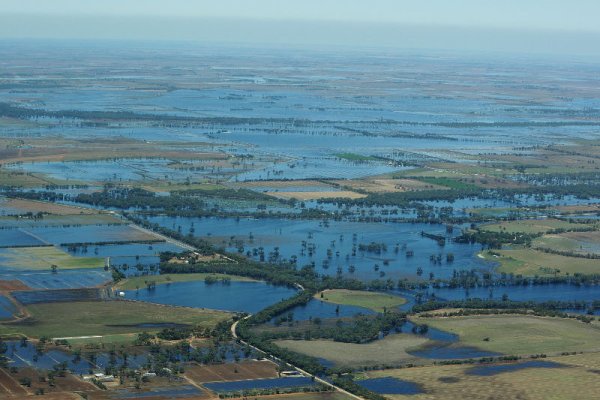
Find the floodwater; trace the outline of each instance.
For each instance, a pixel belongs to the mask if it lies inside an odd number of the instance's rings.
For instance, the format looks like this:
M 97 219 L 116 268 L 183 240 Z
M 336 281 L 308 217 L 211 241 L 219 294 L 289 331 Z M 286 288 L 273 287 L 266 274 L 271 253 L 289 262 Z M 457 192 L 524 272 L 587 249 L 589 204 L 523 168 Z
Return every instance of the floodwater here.
M 555 362 L 540 360 L 533 360 L 531 361 L 527 361 L 515 363 L 488 365 L 479 365 L 466 370 L 466 374 L 470 375 L 485 376 L 491 376 L 503 373 L 517 371 L 530 368 L 566 368 L 566 366 Z
M 238 245 L 243 243 L 243 252 L 260 261 L 260 254 L 253 251 L 263 249 L 266 262 L 274 251 L 278 251 L 279 257 L 271 261 L 278 262 L 296 257 L 299 267 L 314 262 L 317 272 L 329 275 L 336 275 L 339 267 L 346 276 L 364 280 L 383 279 L 416 278 L 420 267 L 425 278 L 431 273 L 440 278 L 449 278 L 455 269 L 471 269 L 490 271 L 495 265 L 475 256 L 481 247 L 477 245 L 455 243 L 451 241 L 452 234 L 447 234 L 445 225 L 410 223 L 365 223 L 338 221 L 234 218 L 193 218 L 158 216 L 148 218 L 149 222 L 157 223 L 167 228 L 188 232 L 193 224 L 196 236 L 202 237 L 233 252 L 239 251 Z M 360 245 L 368 245 L 373 243 L 386 245 L 384 251 L 360 251 Z M 444 246 L 439 246 L 436 240 L 421 236 L 422 231 L 447 238 Z M 446 261 L 450 252 L 454 257 L 453 262 Z M 353 273 L 348 270 L 352 264 L 355 269 Z
M 50 271 L 9 271 L 0 267 L 0 280 L 18 280 L 33 289 L 58 289 L 75 288 L 94 287 L 111 281 L 111 273 L 102 269 L 62 270 L 55 274 Z
M 280 378 L 260 379 L 237 381 L 204 383 L 203 385 L 210 390 L 220 393 L 234 392 L 258 389 L 272 389 L 281 388 L 304 387 L 314 386 L 315 382 L 309 377 L 284 377 Z
M 154 398 L 158 396 L 163 396 L 162 398 L 176 399 L 179 398 L 190 398 L 190 396 L 198 396 L 202 395 L 202 391 L 196 387 L 191 385 L 179 385 L 181 386 L 158 387 L 154 387 L 149 391 L 143 392 L 126 389 L 118 389 L 113 392 L 112 399 L 135 399 Z
M 356 383 L 366 389 L 379 394 L 400 395 L 414 395 L 424 393 L 423 389 L 418 384 L 392 377 L 384 377 L 380 378 L 373 378 L 356 381 Z
M 16 311 L 17 311 L 15 306 L 6 296 L 2 295 L 0 295 L 0 320 L 3 319 L 8 319 L 12 318 Z
M 461 300 L 470 298 L 489 299 L 501 299 L 506 294 L 509 300 L 518 301 L 533 301 L 537 302 L 560 301 L 581 301 L 590 302 L 600 299 L 600 285 L 580 285 L 558 284 L 550 284 L 546 285 L 497 286 L 489 287 L 479 287 L 466 289 L 462 288 L 435 288 L 429 289 L 429 294 L 435 294 L 435 297 L 442 300 Z
M 176 169 L 165 159 L 115 159 L 95 161 L 22 163 L 3 167 L 74 181 L 84 180 L 117 183 L 218 179 L 233 186 L 236 181 L 261 180 L 258 192 L 268 188 L 268 179 L 353 178 L 399 171 L 410 172 L 414 165 L 428 161 L 477 163 L 489 154 L 523 154 L 533 152 L 533 147 L 568 143 L 581 138 L 597 138 L 598 125 L 581 126 L 581 121 L 598 121 L 600 102 L 597 65 L 570 60 L 543 61 L 513 56 L 482 56 L 447 54 L 309 52 L 298 50 L 215 49 L 198 47 L 146 53 L 113 46 L 110 52 L 100 52 L 96 46 L 60 50 L 80 61 L 76 79 L 72 76 L 72 65 L 52 46 L 0 44 L 7 74 L 0 92 L 0 101 L 30 109 L 134 112 L 162 116 L 204 117 L 185 128 L 124 121 L 99 126 L 68 118 L 35 118 L 16 124 L 3 120 L 2 137 L 19 138 L 54 136 L 82 139 L 121 138 L 151 141 L 189 143 L 192 150 L 213 150 L 229 155 L 253 155 L 255 168 Z M 349 213 L 341 221 L 233 218 L 184 218 L 154 217 L 149 220 L 187 233 L 194 222 L 195 234 L 234 252 L 276 263 L 295 261 L 298 266 L 314 263 L 317 272 L 329 275 L 341 274 L 368 282 L 373 279 L 449 278 L 455 270 L 493 271 L 495 265 L 475 257 L 481 246 L 453 243 L 450 239 L 460 232 L 446 233 L 444 225 L 399 223 L 362 223 L 349 221 L 364 218 L 416 218 L 416 207 L 366 207 L 306 201 L 304 207 Z M 168 304 L 252 312 L 294 294 L 295 290 L 254 282 L 207 285 L 203 282 L 184 282 L 127 292 L 129 298 Z M 16 246 L 143 239 L 127 227 L 89 226 L 0 230 L 0 246 Z M 439 299 L 502 298 L 525 301 L 578 300 L 589 302 L 600 299 L 599 288 L 590 286 L 551 285 L 537 286 L 431 290 Z M 507 207 L 522 206 L 590 204 L 600 199 L 550 195 L 541 196 L 520 195 L 505 199 L 465 198 L 454 201 L 425 201 L 430 216 L 438 216 L 445 206 L 453 216 L 466 216 L 466 209 L 499 208 L 498 215 L 505 215 Z M 10 266 L 1 265 L 0 279 L 18 279 L 33 288 L 78 288 L 109 282 L 111 273 L 98 269 L 51 272 L 10 270 Z M 75 256 L 111 257 L 112 265 L 128 265 L 127 274 L 154 274 L 158 251 L 170 250 L 170 245 L 89 246 L 88 252 L 69 250 Z M 431 329 L 426 335 L 437 343 L 420 353 L 429 358 L 474 357 L 488 353 L 457 346 L 455 338 Z M 296 319 L 332 318 L 370 312 L 357 307 L 339 306 L 314 300 L 292 311 Z M 213 201 L 223 210 L 249 212 L 257 204 Z M 365 162 L 352 162 L 335 156 L 341 152 L 381 158 Z M 277 204 L 268 211 L 299 214 L 300 207 Z M 445 237 L 445 246 L 421 235 L 421 231 Z M 43 72 L 21 55 L 35 53 Z M 94 189 L 58 189 L 69 195 Z M 139 64 L 160 62 L 160 68 L 139 68 Z M 97 54 L 106 54 L 105 61 L 98 66 Z M 358 249 L 372 244 L 378 251 Z M 235 121 L 240 118 L 252 118 L 250 122 Z
M 332 318 L 340 318 L 353 317 L 358 314 L 367 315 L 375 314 L 375 312 L 369 309 L 361 307 L 348 305 L 340 305 L 316 299 L 312 299 L 307 304 L 294 307 L 290 311 L 293 315 L 293 319 L 299 321 L 305 321 L 310 319 L 319 318 L 323 319 Z
M 31 342 L 27 342 L 23 344 L 18 341 L 6 341 L 7 346 L 7 350 L 4 355 L 9 359 L 9 366 L 24 367 L 32 367 L 43 370 L 50 370 L 60 363 L 66 362 L 68 370 L 75 374 L 89 374 L 90 371 L 101 370 L 108 366 L 111 362 L 118 367 L 126 362 L 132 368 L 139 368 L 147 362 L 147 356 L 145 353 L 129 356 L 126 361 L 117 354 L 112 356 L 107 353 L 101 353 L 97 354 L 94 363 L 84 357 L 78 358 L 59 349 L 54 349 L 44 352 L 38 352 L 35 345 Z
M 297 290 L 281 286 L 270 285 L 264 282 L 248 282 L 232 281 L 228 283 L 221 283 L 207 284 L 203 281 L 193 281 L 191 282 L 179 282 L 156 285 L 154 289 L 141 288 L 137 290 L 129 290 L 125 292 L 127 299 L 143 301 L 161 304 L 242 312 L 255 313 L 271 305 L 294 295 Z

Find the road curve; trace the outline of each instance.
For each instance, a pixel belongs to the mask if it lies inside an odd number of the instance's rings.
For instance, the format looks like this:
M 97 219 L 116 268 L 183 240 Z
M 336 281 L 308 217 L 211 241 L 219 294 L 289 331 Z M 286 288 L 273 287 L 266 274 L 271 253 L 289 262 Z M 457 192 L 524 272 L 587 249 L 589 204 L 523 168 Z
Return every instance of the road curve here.
M 298 367 L 291 364 L 248 343 L 241 339 L 237 334 L 237 326 L 240 320 L 236 320 L 231 326 L 231 333 L 233 338 L 241 343 L 278 362 L 284 364 L 293 369 L 299 372 L 303 375 L 311 378 L 318 382 L 350 397 L 356 400 L 366 400 L 361 397 L 349 392 L 342 388 L 333 384 Z M 135 228 L 145 232 L 159 237 L 173 244 L 179 245 L 179 246 L 191 251 L 197 251 L 197 249 L 192 246 L 174 239 L 168 236 L 153 231 L 140 226 L 130 221 L 130 225 Z M 299 291 L 304 291 L 305 289 L 301 284 L 297 283 L 294 285 Z M 120 217 L 124 217 L 113 211 L 110 212 Z M 251 314 L 244 317 L 243 319 L 247 319 L 251 317 Z

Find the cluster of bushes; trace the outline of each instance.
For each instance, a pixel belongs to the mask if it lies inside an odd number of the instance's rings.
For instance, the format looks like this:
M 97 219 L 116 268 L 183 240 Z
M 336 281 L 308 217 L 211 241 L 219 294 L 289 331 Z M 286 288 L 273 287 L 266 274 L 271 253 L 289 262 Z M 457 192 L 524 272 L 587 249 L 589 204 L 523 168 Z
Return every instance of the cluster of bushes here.
M 571 314 L 561 311 L 567 309 L 585 309 L 580 302 L 545 302 L 541 303 L 531 302 L 504 301 L 473 299 L 449 301 L 429 301 L 425 303 L 414 305 L 413 312 L 420 313 L 425 317 L 432 317 L 436 315 L 441 315 L 445 317 L 476 315 L 524 314 L 528 315 L 558 317 L 561 318 L 572 318 L 587 323 L 591 322 L 596 318 L 588 315 Z M 461 308 L 457 311 L 446 312 L 439 314 L 431 314 L 427 311 L 441 310 L 439 309 Z
M 380 334 L 386 334 L 395 329 L 399 329 L 406 321 L 406 314 L 399 312 L 392 312 L 388 312 L 374 316 L 369 316 L 359 315 L 344 323 L 340 323 L 332 327 L 321 327 L 320 319 L 313 320 L 313 325 L 299 330 L 289 330 L 274 332 L 264 332 L 260 334 L 261 340 L 288 339 L 300 340 L 323 339 L 331 339 L 334 341 L 348 343 L 366 343 L 378 339 Z
M 561 250 L 551 249 L 553 248 L 536 247 L 536 250 L 540 251 L 545 253 L 558 255 L 568 257 L 572 257 L 590 259 L 600 259 L 600 254 L 592 253 L 582 253 L 571 251 Z
M 543 234 L 539 234 L 527 233 L 492 232 L 480 229 L 474 229 L 476 230 L 465 231 L 459 236 L 453 239 L 455 243 L 466 243 L 470 244 L 479 243 L 487 246 L 493 249 L 501 249 L 503 244 L 516 244 L 530 246 L 532 241 Z

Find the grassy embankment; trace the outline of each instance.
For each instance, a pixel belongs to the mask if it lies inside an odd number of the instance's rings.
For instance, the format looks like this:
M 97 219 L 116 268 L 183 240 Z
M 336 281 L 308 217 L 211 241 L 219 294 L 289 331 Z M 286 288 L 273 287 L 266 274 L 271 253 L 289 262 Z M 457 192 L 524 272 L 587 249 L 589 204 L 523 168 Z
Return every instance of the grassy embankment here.
M 325 301 L 337 304 L 357 306 L 367 308 L 377 312 L 382 312 L 386 309 L 390 309 L 395 308 L 406 303 L 406 299 L 401 297 L 383 293 L 362 291 L 339 289 L 334 289 L 332 290 L 327 290 L 315 295 L 316 299 Z

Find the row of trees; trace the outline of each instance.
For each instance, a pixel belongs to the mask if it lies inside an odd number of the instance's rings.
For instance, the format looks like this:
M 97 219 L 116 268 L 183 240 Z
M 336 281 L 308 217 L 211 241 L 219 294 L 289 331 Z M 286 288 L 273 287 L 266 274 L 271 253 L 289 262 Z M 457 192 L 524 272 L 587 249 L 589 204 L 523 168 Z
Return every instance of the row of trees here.
M 307 340 L 316 339 L 330 339 L 334 341 L 346 343 L 367 343 L 378 339 L 381 334 L 385 335 L 394 330 L 399 330 L 406 321 L 406 314 L 395 311 L 388 311 L 374 316 L 358 315 L 347 321 L 338 320 L 335 326 L 321 326 L 322 322 L 319 318 L 315 318 L 310 325 L 303 326 L 299 329 L 281 329 L 277 331 L 265 331 L 258 333 L 251 332 L 254 335 L 258 335 L 261 341 L 280 339 Z

